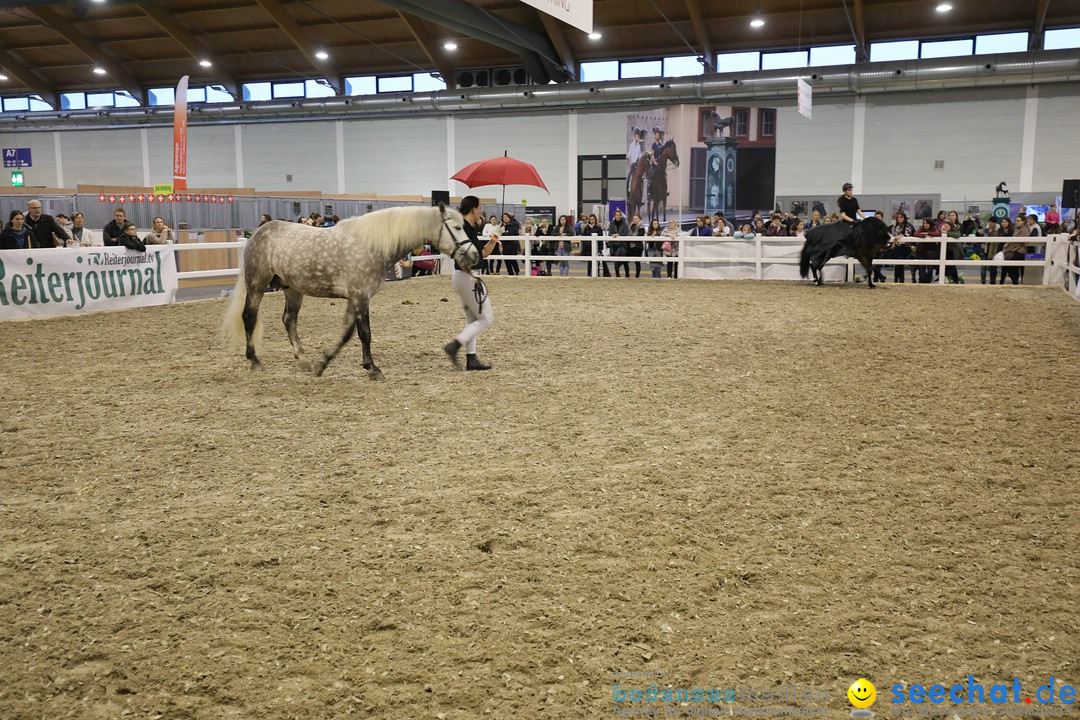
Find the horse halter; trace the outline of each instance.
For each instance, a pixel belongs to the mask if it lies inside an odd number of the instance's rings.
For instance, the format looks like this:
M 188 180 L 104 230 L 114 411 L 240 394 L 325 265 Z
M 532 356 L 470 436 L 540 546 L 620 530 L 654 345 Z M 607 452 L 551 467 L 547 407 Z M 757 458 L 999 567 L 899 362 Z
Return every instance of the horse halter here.
M 444 217 L 443 220 L 443 225 L 450 236 L 455 245 L 454 249 L 450 255 L 450 259 L 456 266 L 460 267 L 458 260 L 458 256 L 462 251 L 463 247 L 472 245 L 472 241 L 466 236 L 465 240 L 461 241 L 454 240 L 454 234 L 448 223 L 448 219 Z

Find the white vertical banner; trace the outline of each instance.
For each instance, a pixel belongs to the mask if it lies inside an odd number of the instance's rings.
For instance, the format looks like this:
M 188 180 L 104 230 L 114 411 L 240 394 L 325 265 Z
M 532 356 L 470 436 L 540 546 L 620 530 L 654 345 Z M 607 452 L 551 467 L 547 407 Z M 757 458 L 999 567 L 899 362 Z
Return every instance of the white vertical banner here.
M 593 30 L 593 0 L 520 0 L 535 8 L 583 31 L 590 34 Z
M 797 108 L 799 113 L 808 119 L 812 119 L 812 87 L 801 78 L 797 80 Z

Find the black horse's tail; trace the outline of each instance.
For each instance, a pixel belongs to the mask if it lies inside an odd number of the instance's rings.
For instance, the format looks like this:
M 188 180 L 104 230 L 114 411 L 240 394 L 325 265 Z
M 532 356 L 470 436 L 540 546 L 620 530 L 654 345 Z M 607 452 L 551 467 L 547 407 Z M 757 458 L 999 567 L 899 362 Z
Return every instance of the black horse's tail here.
M 810 271 L 810 240 L 805 241 L 801 252 L 800 263 L 800 273 L 803 278 L 807 277 Z

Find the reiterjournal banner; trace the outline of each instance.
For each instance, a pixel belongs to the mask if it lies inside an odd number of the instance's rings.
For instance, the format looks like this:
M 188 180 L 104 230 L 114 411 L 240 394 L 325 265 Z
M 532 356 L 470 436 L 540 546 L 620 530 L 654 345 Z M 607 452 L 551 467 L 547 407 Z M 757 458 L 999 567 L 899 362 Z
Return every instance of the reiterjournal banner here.
M 174 111 L 173 190 L 187 190 L 187 103 L 188 75 L 181 78 L 176 89 L 174 100 Z
M 174 249 L 169 246 L 149 246 L 145 253 L 123 248 L 66 248 L 23 250 L 7 250 L 0 252 L 0 320 L 88 313 L 102 310 L 139 307 L 166 304 L 175 301 L 178 283 Z

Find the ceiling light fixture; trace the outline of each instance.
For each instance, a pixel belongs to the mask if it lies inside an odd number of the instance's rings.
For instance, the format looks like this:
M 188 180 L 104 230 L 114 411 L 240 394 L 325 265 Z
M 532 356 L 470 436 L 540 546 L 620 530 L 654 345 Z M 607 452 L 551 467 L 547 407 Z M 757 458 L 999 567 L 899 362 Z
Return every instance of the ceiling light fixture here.
M 0 81 L 6 81 L 9 79 L 7 75 L 3 74 L 0 74 Z
M 99 67 L 95 67 L 94 66 L 93 71 L 95 74 L 102 75 L 106 74 L 106 70 L 103 68 Z
M 749 23 L 751 27 L 755 28 L 759 28 L 765 26 L 765 21 L 759 13 L 753 17 Z
M 936 6 L 936 11 L 940 13 L 946 13 L 952 10 L 953 6 L 947 2 L 943 2 Z
M 199 61 L 199 65 L 203 67 L 210 67 L 212 66 L 212 62 L 208 59 L 203 59 Z
M 326 60 L 329 56 L 327 52 L 323 50 L 320 50 L 315 53 L 315 57 L 320 60 Z
M 453 51 L 458 49 L 458 45 L 452 41 L 448 41 L 443 44 L 443 48 L 449 51 Z
M 590 40 L 598 40 L 602 38 L 602 34 L 595 30 L 587 35 Z

